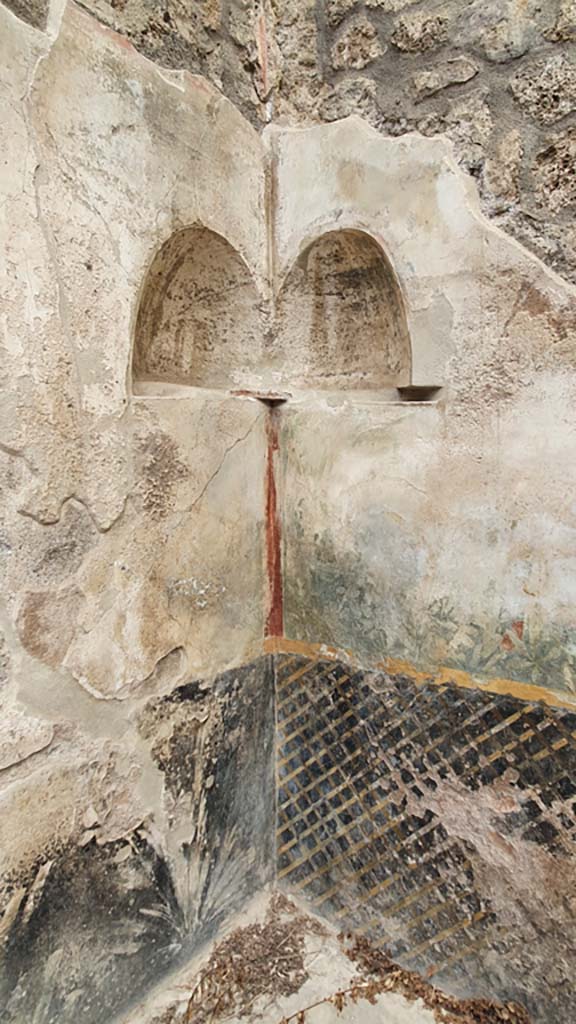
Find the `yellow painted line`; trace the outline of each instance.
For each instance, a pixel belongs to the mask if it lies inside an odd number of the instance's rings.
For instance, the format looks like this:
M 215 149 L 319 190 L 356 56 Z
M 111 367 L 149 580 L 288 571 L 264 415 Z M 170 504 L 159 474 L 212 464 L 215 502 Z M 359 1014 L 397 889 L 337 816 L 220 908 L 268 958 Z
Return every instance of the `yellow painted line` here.
M 297 775 L 304 765 L 308 766 L 315 760 L 319 760 L 322 754 L 329 752 L 330 743 L 325 743 L 322 751 L 314 755 L 298 769 L 294 769 L 290 775 L 284 777 L 282 781 L 288 781 L 296 775 Z M 283 768 L 295 755 L 292 753 L 285 756 L 278 761 L 278 767 Z M 353 736 L 357 725 L 342 735 L 339 739 L 340 743 Z M 324 724 L 315 735 L 326 731 L 331 727 Z M 358 747 L 354 756 L 361 756 L 361 748 Z M 318 780 L 319 783 L 323 782 L 325 777 Z M 296 731 L 293 736 L 298 734 Z
M 412 930 L 418 926 L 422 921 L 431 920 L 439 915 L 444 910 L 457 909 L 458 905 L 454 899 L 449 901 L 445 901 L 435 904 L 418 915 L 408 920 L 407 925 L 408 929 Z
M 522 733 L 490 755 L 486 759 L 487 763 L 491 763 L 501 757 L 512 751 L 526 742 L 526 740 L 531 739 L 535 734 L 534 728 L 530 727 Z M 530 713 L 530 709 L 526 709 L 521 713 L 526 714 Z M 465 781 L 471 776 L 470 772 L 464 778 Z M 508 725 L 508 719 L 504 724 Z
M 551 744 L 550 748 L 545 749 L 541 751 L 537 754 L 532 757 L 531 760 L 536 761 L 542 760 L 546 757 L 550 756 L 553 751 L 556 752 L 568 745 L 568 741 L 564 738 Z
M 278 723 L 279 729 L 283 730 L 294 720 L 304 713 L 311 706 L 309 701 L 300 707 L 287 718 Z M 287 736 L 283 736 L 279 741 L 280 746 L 289 743 L 301 730 L 297 729 Z M 338 723 L 345 721 L 353 715 L 357 714 L 356 708 L 352 708 L 343 717 L 338 719 Z M 327 728 L 334 728 L 328 721 L 323 727 L 322 732 Z M 319 718 L 320 713 L 316 712 Z M 311 710 L 317 710 L 315 708 Z
M 378 864 L 382 859 L 382 854 L 377 854 L 354 874 L 356 882 L 361 882 Z M 386 887 L 401 876 L 402 872 L 398 871 L 391 879 L 386 879 L 384 883 L 379 883 L 369 891 L 365 897 L 363 896 L 360 902 L 364 903 L 375 894 L 380 891 L 382 886 Z M 431 822 L 422 835 L 438 826 L 438 822 Z M 393 824 L 398 824 L 398 821 L 390 824 L 378 834 L 380 835 L 390 831 Z M 335 917 L 343 917 L 347 912 L 347 908 L 343 908 L 336 913 Z M 404 842 L 402 849 L 403 854 L 408 842 Z M 411 839 L 415 840 L 417 837 L 415 833 Z M 387 908 L 386 914 L 390 913 Z M 415 865 L 408 869 L 413 869 Z
M 410 894 L 388 907 L 383 908 L 378 918 L 373 918 L 360 929 L 355 929 L 364 932 L 373 927 L 384 923 L 385 919 L 404 909 L 434 889 L 439 885 L 436 879 L 424 886 L 420 889 Z M 411 927 L 411 918 L 407 927 Z
M 408 921 L 406 926 L 408 930 L 412 930 L 423 920 L 432 920 L 440 914 L 443 909 L 451 908 L 458 909 L 456 902 L 452 901 L 434 905 L 429 912 L 427 911 L 417 917 Z M 377 941 L 375 944 L 378 949 L 393 941 L 389 936 L 385 936 Z M 410 951 L 405 955 L 409 958 L 411 954 Z
M 348 649 L 334 647 L 326 644 L 313 644 L 302 641 L 292 640 L 283 637 L 265 638 L 263 645 L 264 653 L 283 654 L 288 654 L 301 656 L 316 660 L 322 659 L 340 661 L 351 661 L 352 657 L 351 653 Z
M 334 767 L 322 777 L 321 782 L 326 782 L 333 775 L 344 767 L 348 765 L 351 761 L 360 756 L 359 752 L 356 751 Z M 294 799 L 299 796 L 306 795 L 315 787 L 319 785 L 319 780 L 313 780 L 313 782 L 309 784 L 294 795 Z M 279 778 L 279 784 L 283 785 L 287 778 Z M 351 785 L 353 784 L 351 779 L 347 779 L 346 783 Z M 310 764 L 314 758 L 305 764 Z M 293 802 L 292 798 L 289 802 Z
M 552 706 L 563 707 L 576 711 L 576 699 L 534 684 L 496 677 L 485 680 L 480 680 L 463 671 L 444 667 L 428 672 L 418 670 L 408 662 L 392 659 L 386 659 L 379 666 L 391 674 L 406 674 L 415 682 L 422 684 L 431 683 L 438 686 L 452 684 L 467 689 L 472 689 L 502 695 L 509 695 L 525 701 L 536 702 L 542 701 Z
M 444 941 L 454 935 L 473 925 L 478 923 L 487 917 L 488 911 L 479 911 L 470 917 L 450 927 L 445 929 L 429 939 L 410 949 L 406 956 L 407 959 L 413 959 L 431 947 Z
M 345 803 L 341 804 L 338 808 L 332 809 L 330 813 L 323 816 L 319 816 L 317 821 L 298 836 L 298 837 L 278 848 L 278 855 L 285 853 L 301 842 L 327 823 L 335 819 L 351 805 L 359 801 L 358 795 L 355 792 Z M 285 830 L 288 825 L 278 826 L 279 833 Z M 356 821 L 348 825 L 344 825 L 344 828 L 349 829 L 356 823 Z M 330 794 L 331 799 L 338 791 L 337 789 Z M 339 789 L 345 788 L 348 783 L 340 785 Z
M 504 696 L 511 696 L 524 701 L 541 702 L 553 707 L 566 708 L 576 712 L 576 697 L 527 682 L 500 677 L 480 679 L 464 671 L 444 666 L 426 671 L 417 668 L 410 662 L 398 659 L 386 658 L 375 666 L 391 674 L 400 674 L 408 676 L 412 681 L 420 685 L 430 684 L 442 687 L 452 684 L 467 689 L 472 689 Z M 341 660 L 357 668 L 364 668 L 349 650 L 321 644 L 313 644 L 282 638 L 272 638 L 264 641 L 264 650 L 268 653 L 298 654 L 313 659 Z
M 363 837 L 338 856 L 322 867 L 315 869 L 314 873 L 307 876 L 306 883 L 328 872 L 336 865 L 340 863 L 356 851 L 367 846 L 397 826 L 398 822 L 395 819 L 369 837 Z M 336 834 L 327 838 L 317 851 L 308 852 L 298 861 L 279 872 L 278 877 L 284 877 L 308 862 L 315 852 L 323 851 L 328 843 L 344 836 L 355 827 L 359 827 L 365 820 L 370 819 L 370 815 L 362 805 L 360 798 L 356 795 L 356 799 L 362 806 L 362 816 L 347 826 L 347 831 Z M 370 813 L 375 814 L 390 802 L 392 798 L 388 797 L 380 803 L 370 808 Z M 377 859 L 381 859 L 383 854 L 379 854 Z
M 300 792 L 304 793 L 309 789 L 324 782 L 336 771 L 343 767 L 356 757 L 361 757 L 362 753 L 362 748 L 360 745 L 354 752 L 338 764 L 319 780 L 312 783 L 305 789 Z M 290 781 L 300 773 L 304 768 L 308 767 L 315 761 L 320 759 L 323 753 L 327 753 L 325 745 L 322 751 L 315 754 L 288 775 L 280 778 L 280 784 L 284 784 Z M 341 736 L 336 736 L 336 742 L 342 743 L 347 739 L 353 736 L 360 726 L 364 724 L 360 719 L 357 724 Z M 294 755 L 292 754 L 281 759 L 278 763 L 278 768 L 284 767 L 289 762 Z M 323 722 L 321 727 L 315 735 L 317 735 L 333 728 L 332 724 Z
M 364 805 L 363 800 L 355 790 L 353 796 L 345 804 L 333 809 L 330 813 L 308 828 L 298 839 L 302 839 L 314 831 L 323 823 L 330 820 L 356 800 L 361 806 L 363 812 L 362 816 L 348 826 L 349 829 L 374 813 L 379 813 L 390 804 L 398 800 L 398 793 L 395 792 L 373 805 Z M 328 804 L 332 798 L 340 793 L 343 789 L 348 788 L 354 789 L 354 780 L 346 779 L 328 794 L 321 798 Z M 278 824 L 277 829 L 278 835 L 293 823 L 288 818 L 285 823 Z M 304 789 L 298 795 L 305 793 L 318 784 L 314 782 Z M 331 771 L 331 775 L 340 768 L 339 764 Z M 320 800 L 309 809 L 312 810 L 317 808 Z M 283 805 L 279 805 L 279 811 L 281 814 Z M 289 846 L 295 845 L 297 841 L 295 839 Z M 404 842 L 411 842 L 410 837 Z M 372 786 L 370 792 L 376 787 Z M 426 833 L 421 831 L 418 835 Z
M 277 670 L 284 670 L 298 659 L 294 656 L 288 656 L 281 661 L 277 663 Z
M 383 882 L 379 883 L 370 890 L 362 895 L 361 904 L 372 898 L 379 893 L 384 891 L 407 873 L 413 871 L 418 867 L 432 859 L 434 855 L 456 848 L 454 843 L 451 848 L 447 843 L 439 847 L 435 850 L 430 852 L 418 861 L 398 871 Z M 339 881 L 328 890 L 320 896 L 314 898 L 311 902 L 315 904 L 320 904 L 334 894 L 340 887 L 342 883 Z M 357 882 L 361 876 L 353 870 L 345 873 L 345 877 L 352 878 Z M 299 887 L 306 883 L 298 883 Z
M 295 681 L 313 669 L 315 662 L 310 662 L 302 666 L 287 678 L 279 681 L 278 686 L 279 692 L 290 684 L 290 683 Z
M 296 709 L 292 714 L 278 722 L 278 728 L 282 730 L 299 716 L 308 712 L 310 707 L 309 703 L 307 700 Z M 289 740 L 283 739 L 278 743 L 281 745 Z
M 434 975 L 455 963 L 463 959 L 487 945 L 489 940 L 487 935 L 466 947 L 446 960 L 435 966 L 427 969 L 425 977 L 430 978 Z

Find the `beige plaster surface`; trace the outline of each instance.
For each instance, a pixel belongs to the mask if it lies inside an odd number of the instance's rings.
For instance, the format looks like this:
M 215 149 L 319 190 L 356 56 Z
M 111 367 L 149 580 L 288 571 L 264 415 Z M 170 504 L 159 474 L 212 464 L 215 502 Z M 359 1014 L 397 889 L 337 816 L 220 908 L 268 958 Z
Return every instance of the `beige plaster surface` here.
M 327 927 L 322 935 L 309 934 L 306 938 L 303 965 L 307 978 L 298 990 L 289 996 L 260 997 L 253 1005 L 248 1016 L 244 1015 L 226 1017 L 233 1024 L 262 1021 L 266 1024 L 281 1024 L 284 1019 L 294 1017 L 302 1010 L 306 1010 L 306 1021 L 312 1024 L 332 1024 L 337 1021 L 347 1024 L 434 1024 L 436 1017 L 420 1000 L 410 1001 L 400 993 L 386 992 L 378 996 L 373 1004 L 365 1000 L 346 1005 L 339 1011 L 329 1000 L 332 995 L 349 987 L 357 973 L 353 963 L 347 958 L 334 930 Z M 208 949 L 170 978 L 118 1024 L 156 1024 L 160 1021 L 172 1024 L 182 1024 L 186 1019 L 188 1003 L 198 981 L 199 973 L 209 961 L 212 950 Z M 268 907 L 268 893 L 263 893 L 249 904 L 242 914 L 230 919 L 221 933 L 220 940 L 234 931 L 263 921 Z
M 576 687 L 574 445 L 576 299 L 574 289 L 482 218 L 472 182 L 456 167 L 449 142 L 412 135 L 386 139 L 357 117 L 302 130 L 269 127 L 262 138 L 219 91 L 202 78 L 157 67 L 70 2 L 53 4 L 45 31 L 31 28 L 0 4 L 0 300 L 0 622 L 0 792 L 6 926 L 13 918 L 21 879 L 41 892 L 53 854 L 67 844 L 114 842 L 145 822 L 171 857 L 181 838 L 153 745 L 166 739 L 138 728 L 147 704 L 192 679 L 208 680 L 261 654 L 267 601 L 263 536 L 266 409 L 249 397 L 232 394 L 246 379 L 237 357 L 219 390 L 148 381 L 133 394 L 132 356 L 141 292 L 157 252 L 176 233 L 198 225 L 226 238 L 252 276 L 267 333 L 262 363 L 254 362 L 254 386 L 280 386 L 291 394 L 280 415 L 286 632 L 297 639 L 345 645 L 370 665 L 392 654 L 429 668 L 450 662 L 482 677 L 491 672 L 573 691 Z M 401 300 L 397 306 L 410 335 L 411 357 L 381 391 L 309 391 L 305 359 L 294 388 L 290 352 L 274 363 L 279 291 L 303 251 L 322 234 L 340 230 L 363 232 L 380 244 Z M 394 389 L 407 384 L 440 388 L 431 402 L 409 404 Z M 375 354 L 347 324 L 355 366 Z M 313 323 L 303 351 L 314 354 Z

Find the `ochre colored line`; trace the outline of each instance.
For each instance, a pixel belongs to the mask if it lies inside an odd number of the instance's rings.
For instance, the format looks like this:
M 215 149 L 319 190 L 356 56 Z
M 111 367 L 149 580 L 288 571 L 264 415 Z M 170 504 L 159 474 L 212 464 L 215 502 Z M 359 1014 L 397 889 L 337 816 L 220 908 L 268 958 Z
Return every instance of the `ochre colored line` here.
M 287 686 L 292 682 L 303 676 L 306 676 L 311 666 L 307 666 L 299 670 L 283 682 L 279 684 L 279 689 Z M 315 683 L 325 678 L 333 669 L 333 665 L 324 668 L 321 672 L 317 672 L 314 677 L 313 682 Z M 282 728 L 294 718 L 297 716 L 295 712 L 287 718 L 280 721 L 279 724 Z M 280 703 L 283 705 L 293 698 L 289 697 L 285 697 Z M 338 680 L 338 683 L 346 681 L 350 677 L 346 676 L 343 680 Z M 301 708 L 307 706 L 304 703 Z M 284 739 L 280 742 L 286 742 Z M 307 703 L 310 702 L 308 697 Z
M 360 756 L 358 751 L 355 752 L 335 766 L 323 776 L 321 780 L 315 780 L 299 791 L 295 796 L 307 795 L 314 787 L 318 786 L 320 782 L 324 783 L 336 773 L 349 764 L 351 761 Z M 306 767 L 314 761 L 317 755 L 300 767 Z M 290 780 L 289 776 L 279 780 L 281 785 Z M 284 801 L 284 806 L 288 803 L 293 803 L 292 798 L 288 801 Z M 347 784 L 352 784 L 352 779 L 346 779 Z
M 417 927 L 420 922 L 426 920 L 431 920 L 439 915 L 445 909 L 458 909 L 458 904 L 454 901 L 446 901 L 435 905 L 416 917 L 408 920 L 405 927 L 410 931 Z M 385 936 L 374 944 L 379 948 L 386 945 L 390 940 L 390 936 Z M 378 924 L 380 921 L 375 920 L 372 924 Z M 406 956 L 411 956 L 409 951 Z
M 316 870 L 314 875 L 308 875 L 308 880 L 321 875 L 359 849 L 375 841 L 396 827 L 397 823 L 394 819 L 385 826 L 374 831 L 368 839 L 359 840 L 336 858 L 332 859 L 329 864 Z M 315 852 L 322 852 L 328 843 L 343 837 L 355 827 L 371 818 L 363 807 L 363 812 L 361 816 L 353 821 L 350 825 L 346 826 L 346 830 L 329 837 L 319 846 L 317 851 L 309 852 L 292 865 L 284 869 L 282 875 L 287 874 L 305 864 Z M 370 809 L 372 813 L 378 813 L 387 803 L 391 802 L 389 798 Z M 382 855 L 378 854 L 369 865 L 372 865 L 382 859 Z M 322 825 L 328 818 L 319 820 L 314 829 Z M 306 832 L 297 838 L 296 844 L 306 837 Z M 360 802 L 356 794 L 351 802 L 355 801 Z M 371 869 L 367 865 L 366 870 Z M 339 811 L 345 809 L 341 807 Z
M 461 688 L 515 697 L 517 699 L 534 703 L 543 702 L 550 706 L 576 710 L 576 698 L 527 682 L 498 677 L 481 680 L 464 671 L 444 666 L 426 671 L 417 668 L 409 662 L 397 659 L 388 658 L 375 666 L 392 675 L 399 674 L 408 676 L 411 680 L 419 685 L 435 685 L 440 688 L 452 684 Z M 274 639 L 274 644 L 266 641 L 264 647 L 266 653 L 296 653 L 313 658 L 323 657 L 343 661 L 356 668 L 364 668 L 349 650 L 321 644 L 312 644 L 281 637 Z
M 540 761 L 546 757 L 551 756 L 553 751 L 556 752 L 568 745 L 568 741 L 565 739 L 557 741 L 551 745 L 550 749 L 547 748 L 541 751 L 532 757 L 532 761 Z
M 317 821 L 294 839 L 278 848 L 278 855 L 286 853 L 295 846 L 300 844 L 304 840 L 331 821 L 338 818 L 350 805 L 359 802 L 357 794 L 355 792 L 348 800 L 337 808 L 331 810 L 329 814 L 319 816 Z M 338 790 L 334 790 L 326 799 L 326 803 L 337 794 Z M 283 832 L 288 825 L 278 826 L 278 833 Z M 340 789 L 350 784 L 345 782 L 338 788 Z M 352 827 L 344 825 L 345 829 Z
M 435 671 L 422 672 L 407 662 L 387 658 L 380 666 L 390 674 L 406 674 L 416 683 L 442 686 L 453 684 L 459 687 L 502 695 L 508 695 L 524 701 L 535 702 L 542 701 L 548 705 L 576 710 L 576 699 L 562 696 L 558 693 L 531 683 L 497 677 L 485 680 L 479 680 L 463 671 L 442 667 Z
M 486 936 L 471 944 L 441 963 L 427 969 L 426 973 L 427 979 L 450 966 L 454 963 L 465 958 L 488 944 L 488 937 Z
M 387 889 L 406 873 L 410 873 L 418 867 L 427 862 L 437 854 L 455 849 L 455 846 L 450 847 L 445 844 L 423 857 L 418 861 L 396 872 L 364 894 L 362 894 L 361 905 L 379 893 Z M 341 881 L 339 881 L 323 894 L 311 900 L 315 904 L 320 904 L 334 894 L 341 887 Z M 348 877 L 352 877 L 358 882 L 363 875 L 353 869 L 345 874 Z M 310 876 L 301 883 L 297 883 L 300 888 L 308 882 L 314 876 Z M 332 867 L 334 863 L 331 863 L 328 868 Z M 367 873 L 363 869 L 363 874 Z
M 359 870 L 355 874 L 356 881 L 360 883 L 377 864 L 381 861 L 382 856 L 377 854 Z M 385 880 L 385 883 L 379 883 L 368 892 L 366 896 L 362 898 L 361 903 L 363 903 L 381 890 L 382 886 L 386 887 L 394 881 L 401 877 L 403 871 L 398 871 L 395 875 Z M 405 843 L 401 852 L 405 854 L 405 849 L 409 842 L 413 841 L 417 838 L 429 831 L 438 827 L 438 822 L 431 822 L 425 829 L 415 834 Z M 390 830 L 390 826 L 386 826 L 376 838 Z M 337 912 L 336 916 L 342 916 L 347 912 L 345 908 Z M 411 870 L 419 864 L 415 864 L 410 866 L 407 870 Z M 389 911 L 387 908 L 386 912 L 388 915 Z M 417 863 L 422 863 L 422 860 Z
M 353 659 L 350 651 L 324 644 L 311 644 L 307 642 L 290 640 L 284 637 L 267 637 L 264 642 L 264 653 L 283 653 L 307 657 L 312 660 L 332 660 L 353 663 Z
M 284 688 L 289 684 L 300 678 L 312 669 L 315 663 L 311 662 L 306 664 L 298 669 L 286 679 L 280 681 L 279 686 L 280 690 Z
M 289 725 L 301 715 L 306 713 L 310 706 L 309 701 L 301 705 L 291 714 L 278 722 L 279 729 L 283 732 L 285 728 Z M 287 736 L 283 735 L 279 742 L 280 747 L 288 743 L 296 736 L 297 736 L 303 727 L 300 727 Z M 344 720 L 357 712 L 352 708 L 340 721 Z M 323 729 L 328 728 L 330 725 L 324 725 Z
M 365 931 L 381 923 L 387 917 L 392 916 L 396 913 L 405 908 L 425 895 L 429 892 L 438 887 L 438 881 L 434 880 L 421 888 L 393 904 L 382 909 L 379 917 L 371 919 L 366 925 L 362 926 L 361 931 Z M 409 920 L 408 927 L 412 926 Z
M 444 910 L 449 910 L 458 906 L 455 900 L 445 901 L 436 904 L 414 917 L 409 919 L 407 923 L 407 929 L 412 930 L 418 926 L 422 921 L 432 919 L 437 916 Z
M 277 671 L 283 670 L 293 663 L 298 659 L 294 656 L 290 656 L 277 663 Z
M 407 959 L 413 959 L 431 947 L 445 940 L 484 919 L 488 915 L 488 911 L 479 911 L 470 917 L 438 933 L 434 936 L 409 950 L 407 954 Z
M 305 701 L 290 715 L 278 722 L 278 726 L 279 730 L 283 730 L 301 715 L 307 715 L 309 712 L 309 705 Z M 290 741 L 301 730 L 298 729 L 287 737 L 283 736 L 281 740 L 279 740 L 279 747 Z
M 353 795 L 344 805 L 334 809 L 327 815 L 321 818 L 298 837 L 284 848 L 279 852 L 285 852 L 317 829 L 323 824 L 331 820 L 352 803 L 357 801 L 363 807 L 355 791 Z M 353 781 L 346 779 L 333 790 L 310 808 L 310 810 L 315 810 L 321 801 L 328 803 L 345 788 L 354 788 Z M 374 813 L 380 813 L 388 805 L 398 799 L 396 792 L 369 808 Z M 278 836 L 292 823 L 289 818 L 283 824 L 278 823 L 277 830 Z M 359 821 L 364 820 L 364 812 L 362 816 L 347 828 L 353 827 Z M 303 790 L 298 795 L 307 791 Z M 282 811 L 283 805 L 278 810 Z M 314 783 L 309 788 L 313 787 Z
M 354 852 L 370 846 L 374 841 L 374 835 L 368 837 L 364 837 L 351 846 L 344 852 L 332 859 L 326 864 L 310 873 L 303 882 L 297 884 L 306 885 L 317 878 L 321 877 L 350 856 Z M 279 873 L 278 877 L 284 877 L 292 873 L 305 864 L 310 860 L 310 852 L 299 860 L 283 869 Z M 317 852 L 322 852 L 328 843 L 337 839 L 339 837 L 335 836 L 327 838 L 323 845 Z
M 359 745 L 352 754 L 340 762 L 320 779 L 311 784 L 308 789 L 325 782 L 335 771 L 343 767 L 355 758 L 361 756 L 362 749 Z M 326 744 L 324 750 L 314 754 L 306 761 L 288 775 L 283 777 L 280 781 L 284 784 L 290 781 L 300 773 L 304 768 L 308 767 L 315 761 L 320 759 L 322 753 L 326 753 Z M 341 737 L 337 737 L 337 741 L 341 742 L 353 736 L 356 730 L 364 723 L 359 719 L 357 724 Z M 330 724 L 323 721 L 314 735 L 322 733 L 331 728 Z M 293 755 L 288 755 L 278 762 L 279 768 L 285 766 L 291 759 Z M 303 793 L 308 790 L 304 789 Z M 349 784 L 353 784 L 351 780 Z

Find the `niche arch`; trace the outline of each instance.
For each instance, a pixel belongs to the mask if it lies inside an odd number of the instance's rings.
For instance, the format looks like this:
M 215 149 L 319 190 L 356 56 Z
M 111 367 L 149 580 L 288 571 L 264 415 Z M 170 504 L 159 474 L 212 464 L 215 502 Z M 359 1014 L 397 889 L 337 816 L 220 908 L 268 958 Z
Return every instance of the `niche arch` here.
M 378 242 L 367 232 L 353 227 L 323 232 L 303 249 L 285 278 L 277 302 L 277 348 L 273 363 L 289 368 L 286 381 L 298 386 L 338 390 L 402 387 L 410 383 L 411 369 L 411 345 L 404 300 L 394 269 Z
M 223 236 L 203 226 L 195 225 L 175 232 L 158 250 L 146 274 L 141 293 L 136 321 L 132 365 L 132 383 L 136 393 L 143 384 L 147 393 L 154 390 L 153 385 L 183 385 L 216 389 L 227 388 L 244 383 L 261 361 L 262 332 L 259 296 L 250 271 L 238 252 Z

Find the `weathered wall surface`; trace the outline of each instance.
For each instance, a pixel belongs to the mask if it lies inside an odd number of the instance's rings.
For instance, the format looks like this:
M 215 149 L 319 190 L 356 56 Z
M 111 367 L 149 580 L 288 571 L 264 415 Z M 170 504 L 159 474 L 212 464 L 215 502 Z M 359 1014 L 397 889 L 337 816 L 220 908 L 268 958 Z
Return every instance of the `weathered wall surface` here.
M 523 237 L 526 196 L 535 197 L 531 159 L 556 136 L 561 162 L 570 151 L 571 64 L 560 37 L 571 29 L 539 25 L 513 38 L 517 76 L 474 41 L 487 28 L 479 12 L 457 68 L 428 66 L 432 52 L 446 63 L 457 13 L 420 18 L 422 4 L 365 4 L 372 28 L 341 21 L 356 5 L 261 7 L 206 4 L 172 14 L 134 4 L 98 5 L 97 14 L 120 26 L 146 55 L 75 7 L 11 1 L 0 7 L 2 64 L 2 282 L 0 570 L 3 597 L 0 663 L 1 936 L 6 948 L 2 997 L 15 1024 L 35 1013 L 35 1024 L 78 1018 L 104 1024 L 122 992 L 128 1002 L 270 876 L 272 690 L 269 663 L 259 660 L 265 617 L 263 550 L 265 411 L 241 392 L 252 381 L 293 391 L 281 412 L 287 634 L 348 647 L 368 665 L 394 658 L 426 672 L 462 670 L 481 683 L 501 676 L 572 693 L 576 688 L 573 612 L 575 339 L 574 289 L 480 217 L 474 182 L 460 174 L 444 142 L 402 134 L 420 122 L 408 113 L 392 124 L 375 89 L 359 100 L 357 72 L 379 74 L 389 53 L 395 83 L 419 76 L 414 109 L 436 111 L 466 166 L 484 181 L 514 182 L 514 198 L 486 208 Z M 568 275 L 570 234 L 563 226 L 571 194 L 550 150 L 537 179 L 552 186 L 529 243 Z M 353 119 L 304 131 L 268 129 L 265 140 L 212 84 L 165 66 L 201 68 L 261 124 L 273 118 L 328 121 L 347 109 L 326 104 L 349 94 L 374 126 Z M 521 123 L 523 171 L 508 168 L 514 140 L 501 133 L 516 110 Z M 251 329 L 242 332 L 224 300 L 240 296 Z M 213 275 L 196 258 L 207 237 L 217 239 Z M 476 117 L 451 107 L 454 88 L 487 127 L 477 142 Z M 432 400 L 409 404 L 393 389 L 411 384 Z M 144 281 L 160 283 L 162 302 L 148 301 Z M 475 93 L 482 75 L 497 89 L 486 98 Z M 131 358 L 141 324 L 145 358 Z M 562 227 L 565 250 L 546 248 Z M 460 77 L 437 92 L 437 75 Z M 329 40 L 332 68 L 318 60 Z M 530 68 L 553 53 L 551 69 Z M 238 274 L 226 276 L 226 249 Z M 482 69 L 466 82 L 472 60 Z
M 332 919 L 338 927 L 365 934 L 403 964 L 457 995 L 516 1000 L 527 1007 L 534 1022 L 573 1022 L 575 1003 L 572 966 L 576 947 L 573 907 L 576 890 L 575 805 L 576 713 L 452 686 L 415 686 L 407 677 L 357 671 L 345 664 L 316 657 L 278 656 L 277 665 L 278 775 L 278 877 L 281 887 L 310 901 L 315 911 Z
M 270 682 L 265 661 L 236 673 L 233 668 L 260 653 L 263 628 L 264 413 L 256 403 L 212 390 L 132 396 L 131 353 L 141 287 L 157 249 L 175 233 L 194 224 L 223 235 L 260 282 L 264 246 L 262 148 L 257 134 L 207 82 L 181 74 L 161 73 L 124 41 L 69 4 L 64 12 L 53 6 L 45 32 L 29 25 L 0 4 L 1 91 L 0 262 L 1 295 L 0 544 L 2 651 L 0 662 L 0 932 L 4 947 L 0 1002 L 2 1019 L 18 1022 L 104 1021 L 173 960 L 267 879 L 271 862 Z
M 576 522 L 570 496 L 573 487 L 575 430 L 572 410 L 576 395 L 576 304 L 573 290 L 479 216 L 474 192 L 439 141 L 416 138 L 387 141 L 355 119 L 326 128 L 272 133 L 279 187 L 275 227 L 279 268 L 316 232 L 354 226 L 370 231 L 384 245 L 403 289 L 412 346 L 412 381 L 442 387 L 429 401 L 401 402 L 398 394 L 302 395 L 284 407 L 281 446 L 285 465 L 286 635 L 297 639 L 341 645 L 372 665 L 386 657 L 409 661 L 423 670 L 461 669 L 479 678 L 504 677 L 575 692 L 573 556 Z
M 144 994 L 148 988 L 212 937 L 222 922 L 271 879 L 273 871 L 274 774 L 273 767 L 273 676 L 268 658 L 223 674 L 213 681 L 186 683 L 165 696 L 150 697 L 133 710 L 133 730 L 138 742 L 116 723 L 117 744 L 102 741 L 103 727 L 88 740 L 59 725 L 59 736 L 44 759 L 24 773 L 16 766 L 5 780 L 0 795 L 0 843 L 3 855 L 0 990 L 1 1019 L 8 1024 L 67 1024 L 82 1020 L 95 1024 L 108 1024 Z M 44 846 L 37 849 L 41 826 Z
M 183 67 L 204 74 L 224 91 L 257 126 L 271 119 L 289 124 L 328 122 L 359 112 L 383 134 L 396 136 L 416 131 L 428 136 L 444 134 L 453 140 L 459 163 L 476 179 L 485 212 L 567 278 L 576 279 L 575 183 L 574 179 L 576 76 L 573 49 L 576 38 L 576 8 L 573 0 L 287 0 L 205 0 L 191 5 L 172 0 L 160 5 L 149 0 L 84 0 L 84 7 L 131 40 L 144 53 L 164 67 Z M 9 0 L 18 9 L 24 0 Z

